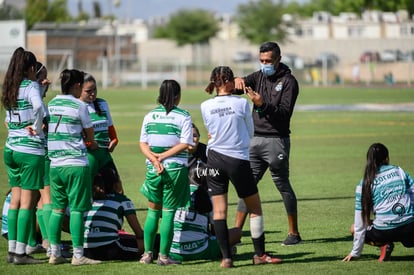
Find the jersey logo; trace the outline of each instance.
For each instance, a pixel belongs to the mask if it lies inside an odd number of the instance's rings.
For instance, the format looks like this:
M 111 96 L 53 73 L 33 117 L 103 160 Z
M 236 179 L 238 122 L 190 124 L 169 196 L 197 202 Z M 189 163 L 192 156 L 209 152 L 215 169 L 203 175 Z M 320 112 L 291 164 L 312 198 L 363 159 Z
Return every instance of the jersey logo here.
M 276 92 L 280 92 L 281 91 L 283 87 L 283 83 L 281 82 L 280 82 L 276 85 L 275 90 Z

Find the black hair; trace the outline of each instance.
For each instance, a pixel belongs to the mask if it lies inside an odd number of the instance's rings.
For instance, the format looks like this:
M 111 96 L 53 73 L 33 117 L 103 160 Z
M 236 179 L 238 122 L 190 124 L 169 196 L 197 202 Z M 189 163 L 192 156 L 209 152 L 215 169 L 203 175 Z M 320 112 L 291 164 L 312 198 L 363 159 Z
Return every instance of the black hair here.
M 60 76 L 61 80 L 61 87 L 62 93 L 66 95 L 71 93 L 70 92 L 71 88 L 76 84 L 78 83 L 82 86 L 84 82 L 84 77 L 83 72 L 80 71 L 75 69 L 66 69 L 61 72 Z
M 370 225 L 371 221 L 371 213 L 373 209 L 372 190 L 375 178 L 379 168 L 383 165 L 388 164 L 389 158 L 389 154 L 388 150 L 384 144 L 378 143 L 373 143 L 369 148 L 367 154 L 367 160 L 364 173 L 362 185 L 361 201 L 362 207 L 362 211 L 361 213 L 363 221 L 365 225 Z
M 233 72 L 230 67 L 226 66 L 218 66 L 213 69 L 211 73 L 210 79 L 210 83 L 208 85 L 205 89 L 206 92 L 210 94 L 213 92 L 214 88 L 216 88 L 226 84 L 229 81 L 234 81 L 234 76 Z
M 20 85 L 23 79 L 29 77 L 29 71 L 31 68 L 34 69 L 37 61 L 35 56 L 32 52 L 24 50 L 22 47 L 18 47 L 13 53 L 7 70 L 4 79 L 2 86 L 2 94 L 1 101 L 3 106 L 7 109 L 13 108 L 17 106 L 17 99 Z
M 197 133 L 200 138 L 200 135 L 201 137 L 200 132 L 197 126 L 193 123 L 192 122 L 192 127 Z
M 279 45 L 275 42 L 265 42 L 260 46 L 259 51 L 260 53 L 272 51 L 272 59 L 274 60 L 279 57 L 280 57 L 281 53 L 281 51 Z
M 93 82 L 95 85 L 96 92 L 97 91 L 97 87 L 96 84 L 97 84 L 96 80 L 92 75 L 88 73 L 84 73 L 84 83 L 89 82 Z M 102 113 L 102 111 L 96 99 L 98 98 L 96 98 L 93 102 L 95 109 L 95 111 L 100 117 Z
M 161 85 L 159 91 L 158 103 L 164 106 L 167 114 L 174 108 L 176 104 L 176 100 L 181 96 L 181 88 L 178 82 L 174 80 L 164 80 Z
M 103 199 L 109 194 L 116 193 L 115 186 L 116 183 L 119 182 L 119 178 L 115 170 L 109 167 L 100 170 L 96 176 L 95 175 L 93 183 L 94 189 L 93 198 L 96 199 Z

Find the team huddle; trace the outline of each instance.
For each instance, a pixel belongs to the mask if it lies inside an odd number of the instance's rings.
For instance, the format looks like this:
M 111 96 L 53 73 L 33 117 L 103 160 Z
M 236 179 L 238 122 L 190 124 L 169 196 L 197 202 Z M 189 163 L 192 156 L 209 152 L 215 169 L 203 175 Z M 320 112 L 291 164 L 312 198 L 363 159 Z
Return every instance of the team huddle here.
M 38 264 L 46 261 L 30 256 L 39 250 L 46 253 L 49 264 L 89 265 L 111 260 L 134 260 L 144 264 L 172 265 L 191 260 L 220 260 L 221 268 L 233 268 L 237 244 L 241 241 L 244 222 L 248 215 L 254 254 L 252 261 L 253 265 L 278 264 L 283 260 L 267 253 L 265 242 L 264 222 L 258 184 L 267 170 L 282 197 L 288 220 L 288 235 L 281 245 L 296 245 L 302 242 L 298 227 L 297 199 L 289 179 L 290 121 L 299 92 L 299 85 L 289 68 L 281 62 L 281 52 L 277 43 L 265 42 L 259 48 L 260 70 L 243 77 L 235 77 L 230 67 L 218 66 L 213 69 L 205 91 L 215 95 L 199 105 L 203 122 L 208 134 L 208 144 L 199 143 L 200 133 L 189 112 L 178 106 L 181 100 L 181 87 L 177 81 L 169 79 L 163 81 L 159 88 L 158 105 L 144 116 L 140 134 L 139 147 L 146 160 L 145 180 L 139 190 L 149 203 L 144 226 L 140 225 L 132 202 L 124 192 L 120 175 L 111 155 L 118 143 L 118 138 L 107 101 L 97 97 L 97 84 L 93 75 L 74 69 L 66 69 L 60 74 L 61 92 L 46 104 L 42 102 L 48 88 L 47 71 L 31 52 L 18 47 L 13 54 L 2 87 L 2 104 L 5 110 L 8 133 L 4 151 L 4 159 L 9 179 L 10 193 L 3 209 L 2 235 L 8 239 L 7 262 L 17 264 Z M 380 261 L 388 260 L 394 247 L 393 242 L 401 242 L 408 247 L 414 246 L 414 179 L 400 168 L 389 165 L 386 146 L 376 144 L 368 151 L 366 174 L 357 189 L 354 233 L 354 248 L 344 261 L 360 256 L 364 242 L 380 247 Z M 229 228 L 227 218 L 229 182 L 233 184 L 239 199 L 234 227 Z M 70 232 L 72 252 L 65 251 L 61 238 L 62 231 Z M 389 171 L 400 176 L 382 182 L 380 177 L 390 176 Z M 123 223 L 125 217 L 133 233 L 124 232 Z M 36 239 L 36 222 L 40 227 L 41 245 Z M 381 185 L 381 194 L 389 194 L 380 198 L 376 195 L 376 185 Z

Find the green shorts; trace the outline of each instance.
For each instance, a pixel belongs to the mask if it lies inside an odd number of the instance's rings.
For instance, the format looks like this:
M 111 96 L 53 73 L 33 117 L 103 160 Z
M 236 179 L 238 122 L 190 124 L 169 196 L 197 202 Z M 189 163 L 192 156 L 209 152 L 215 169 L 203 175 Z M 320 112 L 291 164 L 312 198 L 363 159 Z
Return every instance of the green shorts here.
M 220 247 L 219 247 L 217 239 L 215 237 L 213 238 L 210 237 L 208 241 L 208 245 L 207 249 L 199 253 L 191 254 L 183 254 L 169 253 L 169 255 L 172 259 L 182 261 L 203 260 L 214 260 L 219 259 L 221 258 L 221 254 Z
M 92 200 L 92 190 L 89 166 L 65 166 L 61 167 L 50 167 L 50 181 L 52 205 L 53 209 L 65 209 L 69 205 L 71 211 L 78 211 L 82 212 L 90 209 Z
M 9 181 L 9 185 L 11 188 L 15 187 L 19 187 L 25 190 L 38 190 L 43 188 L 44 184 L 43 185 L 44 168 L 45 164 L 44 160 L 44 156 L 40 155 L 29 154 L 20 152 L 14 151 L 7 147 L 4 147 L 4 160 L 8 176 Z
M 180 207 L 184 207 L 187 203 L 190 197 L 190 194 L 188 178 L 188 168 L 184 166 L 165 168 L 164 172 L 160 175 L 157 175 L 156 171 L 152 165 L 147 166 L 146 177 L 145 181 L 140 190 L 143 195 L 151 202 L 163 205 L 163 208 L 170 209 L 176 209 Z
M 99 148 L 95 150 L 88 150 L 88 158 L 90 170 L 93 179 L 100 169 L 106 165 L 109 162 L 113 161 L 112 157 L 110 153 L 107 148 Z

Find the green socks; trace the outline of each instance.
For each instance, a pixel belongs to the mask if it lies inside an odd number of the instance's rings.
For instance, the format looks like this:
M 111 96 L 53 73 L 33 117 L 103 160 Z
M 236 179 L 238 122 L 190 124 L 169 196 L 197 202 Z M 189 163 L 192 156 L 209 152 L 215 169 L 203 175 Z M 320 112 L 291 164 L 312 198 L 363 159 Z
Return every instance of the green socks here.
M 83 248 L 84 238 L 84 214 L 83 212 L 75 211 L 71 211 L 70 214 L 70 229 L 72 240 L 73 247 L 76 248 L 80 247 Z
M 165 256 L 168 256 L 170 251 L 174 230 L 174 222 L 175 210 L 163 210 L 162 213 L 162 217 L 160 225 L 160 249 L 159 253 Z
M 49 222 L 49 228 L 48 232 L 49 234 L 49 243 L 52 244 L 56 245 L 60 245 L 61 241 L 61 235 L 62 225 L 64 217 L 64 212 L 52 211 Z
M 161 210 L 156 210 L 149 208 L 148 207 L 148 211 L 144 227 L 144 244 L 145 252 L 149 252 L 153 250 L 155 239 L 158 229 L 159 217 L 160 219 L 161 214 Z

